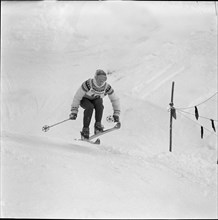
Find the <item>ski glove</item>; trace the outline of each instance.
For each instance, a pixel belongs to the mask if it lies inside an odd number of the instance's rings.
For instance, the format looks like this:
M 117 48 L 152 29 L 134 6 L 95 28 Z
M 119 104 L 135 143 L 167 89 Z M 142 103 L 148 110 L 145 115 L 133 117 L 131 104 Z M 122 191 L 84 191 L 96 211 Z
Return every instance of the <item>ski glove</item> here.
M 77 113 L 71 113 L 69 116 L 70 119 L 72 120 L 76 120 L 77 116 Z
M 117 115 L 113 115 L 114 122 L 119 122 L 119 116 Z

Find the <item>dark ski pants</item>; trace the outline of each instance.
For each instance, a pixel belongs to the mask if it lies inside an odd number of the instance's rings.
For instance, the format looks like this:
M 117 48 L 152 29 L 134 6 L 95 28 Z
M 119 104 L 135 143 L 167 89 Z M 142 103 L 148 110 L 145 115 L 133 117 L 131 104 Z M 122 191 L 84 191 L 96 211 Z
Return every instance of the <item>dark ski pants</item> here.
M 103 105 L 103 99 L 101 98 L 97 98 L 93 100 L 89 100 L 88 98 L 83 98 L 80 103 L 80 106 L 84 109 L 83 126 L 88 128 L 90 124 L 94 108 L 95 110 L 95 121 L 97 122 L 101 122 L 103 113 L 104 106 Z

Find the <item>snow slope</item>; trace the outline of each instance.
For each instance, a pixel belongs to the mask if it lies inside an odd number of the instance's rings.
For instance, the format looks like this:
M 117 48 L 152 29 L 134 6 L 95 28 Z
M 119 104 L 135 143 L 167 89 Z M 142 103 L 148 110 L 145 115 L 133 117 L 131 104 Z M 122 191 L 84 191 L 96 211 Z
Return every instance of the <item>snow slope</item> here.
M 169 106 L 172 81 L 175 81 L 175 107 L 187 107 L 197 105 L 217 93 L 217 19 L 213 2 L 201 2 L 110 2 L 60 2 L 51 1 L 47 2 L 2 2 L 1 11 L 2 28 L 1 127 L 1 217 L 68 218 L 217 218 L 217 134 L 213 132 L 209 120 L 198 119 L 209 130 L 205 130 L 204 139 L 200 139 L 200 127 L 195 123 L 177 112 L 177 120 L 173 120 L 173 152 L 169 153 Z M 101 139 L 102 144 L 98 146 L 77 142 L 73 139 L 78 137 L 82 126 L 82 108 L 76 121 L 69 121 L 52 128 L 46 133 L 42 132 L 42 126 L 53 124 L 68 118 L 73 95 L 84 80 L 91 78 L 99 67 L 109 72 L 108 80 L 120 97 L 122 109 L 121 120 L 122 126 L 119 131 L 105 135 Z M 200 114 L 217 120 L 217 94 L 199 107 Z M 107 96 L 104 101 L 105 107 L 103 124 L 107 127 L 113 126 L 104 119 L 113 112 Z M 193 120 L 195 116 L 187 115 Z

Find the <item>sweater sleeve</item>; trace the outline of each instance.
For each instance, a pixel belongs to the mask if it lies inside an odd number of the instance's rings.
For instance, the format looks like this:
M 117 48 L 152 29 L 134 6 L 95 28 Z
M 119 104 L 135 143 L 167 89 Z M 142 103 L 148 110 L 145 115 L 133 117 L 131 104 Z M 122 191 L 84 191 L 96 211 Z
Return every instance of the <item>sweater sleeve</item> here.
M 82 87 L 82 85 L 77 91 L 74 96 L 73 101 L 71 107 L 71 112 L 76 113 L 78 113 L 78 109 L 80 104 L 80 102 L 85 94 L 86 92 Z
M 110 100 L 111 101 L 114 113 L 114 115 L 118 115 L 119 117 L 120 113 L 120 100 L 119 98 L 115 93 L 112 87 L 108 84 L 106 91 L 106 93 L 107 93 Z

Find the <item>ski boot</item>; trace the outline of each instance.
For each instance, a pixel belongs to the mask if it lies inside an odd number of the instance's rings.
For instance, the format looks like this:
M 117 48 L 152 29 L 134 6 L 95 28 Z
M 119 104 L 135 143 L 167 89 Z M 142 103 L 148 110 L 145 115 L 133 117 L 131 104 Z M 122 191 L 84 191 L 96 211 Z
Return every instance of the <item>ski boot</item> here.
M 82 131 L 81 132 L 81 138 L 82 140 L 87 139 L 89 139 L 89 133 L 90 135 L 89 128 L 87 127 L 83 127 Z
M 99 132 L 103 132 L 104 126 L 100 123 L 102 122 L 96 122 L 94 126 L 94 134 L 98 134 Z

